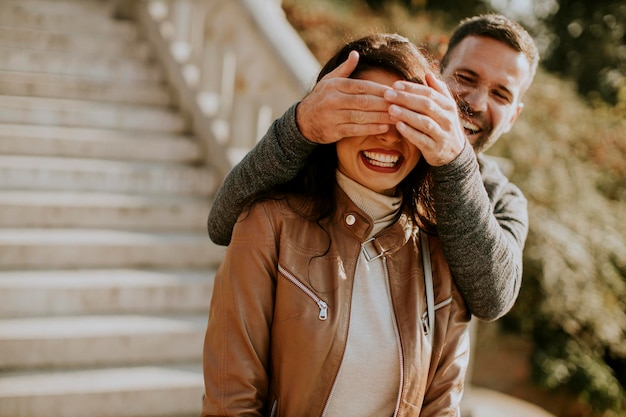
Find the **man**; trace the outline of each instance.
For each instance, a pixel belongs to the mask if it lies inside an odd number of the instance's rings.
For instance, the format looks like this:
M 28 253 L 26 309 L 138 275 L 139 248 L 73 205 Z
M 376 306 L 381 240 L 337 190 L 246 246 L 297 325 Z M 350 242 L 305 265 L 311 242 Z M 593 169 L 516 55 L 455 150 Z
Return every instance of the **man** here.
M 427 85 L 396 83 L 393 88 L 348 78 L 358 61 L 358 54 L 354 53 L 342 65 L 322 79 L 308 95 L 273 123 L 265 137 L 230 173 L 218 191 L 208 221 L 210 239 L 219 244 L 228 244 L 234 224 L 251 194 L 294 177 L 314 147 L 322 143 L 331 143 L 343 137 L 368 135 L 385 132 L 392 123 L 404 137 L 416 145 L 433 169 L 438 230 L 440 240 L 456 282 L 472 314 L 483 320 L 494 320 L 507 313 L 515 302 L 521 285 L 522 253 L 528 230 L 528 220 L 526 200 L 520 190 L 501 173 L 496 164 L 480 155 L 503 134 L 509 131 L 523 108 L 522 98 L 534 78 L 539 58 L 536 46 L 529 34 L 518 24 L 501 15 L 489 14 L 463 20 L 453 34 L 441 63 L 442 82 L 432 75 L 427 76 Z

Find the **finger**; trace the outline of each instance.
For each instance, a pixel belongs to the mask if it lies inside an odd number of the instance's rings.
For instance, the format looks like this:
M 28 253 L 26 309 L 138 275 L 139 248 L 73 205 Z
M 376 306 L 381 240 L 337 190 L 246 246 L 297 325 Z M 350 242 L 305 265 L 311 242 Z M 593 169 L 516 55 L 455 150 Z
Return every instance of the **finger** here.
M 445 82 L 432 73 L 427 73 L 425 79 L 427 85 L 444 96 L 445 96 L 451 99 L 455 99 L 454 98 L 447 85 Z
M 399 82 L 393 85 L 395 89 L 385 92 L 384 98 L 392 104 L 396 104 L 407 108 L 413 111 L 429 115 L 431 117 L 439 119 L 456 116 L 457 106 L 451 95 L 445 95 L 442 93 L 448 93 L 447 86 L 438 85 L 437 88 L 443 87 L 444 91 L 441 92 L 427 85 L 412 83 Z
M 382 99 L 386 91 L 391 90 L 390 86 L 367 80 L 347 78 L 336 78 L 325 82 L 329 84 L 334 84 L 335 89 L 346 94 L 355 95 L 362 95 L 381 97 Z
M 342 120 L 347 124 L 391 124 L 395 123 L 390 114 L 386 106 L 379 110 L 361 110 L 353 109 L 342 110 L 335 112 L 337 116 L 338 120 Z
M 389 130 L 389 126 L 394 123 L 389 114 L 386 110 L 381 112 L 376 112 L 353 110 L 340 110 L 332 113 L 332 118 L 322 121 L 324 125 L 329 127 L 325 130 L 328 137 L 334 141 L 346 137 L 375 135 L 383 133 Z
M 395 125 L 396 128 L 401 135 L 407 140 L 419 149 L 422 155 L 428 164 L 432 166 L 440 166 L 446 164 L 450 160 L 433 141 L 431 137 L 415 129 L 400 120 Z
M 383 114 L 388 114 L 389 103 L 381 96 L 373 94 L 363 94 L 365 93 L 351 94 L 343 94 L 342 99 L 342 109 L 358 111 L 372 112 L 377 113 L 379 117 Z
M 357 51 L 351 51 L 348 56 L 348 58 L 332 71 L 325 75 L 322 80 L 326 79 L 337 78 L 345 78 L 349 77 L 356 68 L 358 64 L 359 59 L 359 55 Z
M 394 104 L 389 107 L 389 114 L 396 123 L 401 122 L 412 129 L 425 135 L 434 140 L 442 135 L 440 127 L 431 117 L 422 113 L 416 112 Z
M 382 134 L 388 131 L 390 127 L 390 124 L 345 124 L 337 126 L 336 130 L 336 134 L 337 140 L 350 137 L 358 137 L 373 136 Z

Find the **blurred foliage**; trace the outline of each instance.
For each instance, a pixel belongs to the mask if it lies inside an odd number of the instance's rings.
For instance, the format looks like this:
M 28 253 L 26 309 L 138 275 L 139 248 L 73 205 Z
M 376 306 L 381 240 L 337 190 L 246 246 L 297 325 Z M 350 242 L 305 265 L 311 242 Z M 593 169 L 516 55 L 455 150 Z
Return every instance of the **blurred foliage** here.
M 596 96 L 613 105 L 619 102 L 621 94 L 626 93 L 626 3 L 622 0 L 596 0 L 592 2 L 584 0 L 559 0 L 559 9 L 543 21 L 553 40 L 543 62 L 545 68 L 568 77 L 576 82 L 580 93 Z
M 519 299 L 512 311 L 499 322 L 504 329 L 532 338 L 535 349 L 531 359 L 535 384 L 546 389 L 569 390 L 575 398 L 589 405 L 587 414 L 575 417 L 626 417 L 626 88 L 622 88 L 615 105 L 599 99 L 586 100 L 578 94 L 578 82 L 564 80 L 540 68 L 535 82 L 525 97 L 525 108 L 512 131 L 500 140 L 488 153 L 510 159 L 515 167 L 510 179 L 523 190 L 529 201 L 530 229 L 524 256 L 524 279 Z M 345 41 L 373 30 L 399 32 L 439 56 L 445 51 L 447 35 L 459 19 L 442 13 L 447 9 L 458 11 L 457 2 L 441 0 L 438 7 L 417 13 L 399 2 L 388 2 L 372 8 L 360 0 L 283 0 L 283 6 L 289 19 L 322 63 Z M 480 1 L 469 1 L 461 7 L 474 7 Z
M 626 189 L 623 184 L 626 171 L 626 121 L 617 113 L 608 111 L 606 107 L 592 108 L 576 94 L 573 86 L 541 71 L 526 98 L 526 108 L 511 133 L 497 143 L 491 152 L 511 159 L 516 166 L 511 178 L 522 189 L 529 200 L 530 230 L 524 254 L 524 277 L 520 298 L 510 314 L 501 323 L 514 331 L 532 336 L 534 341 L 533 369 L 536 382 L 547 388 L 567 387 L 593 408 L 595 416 L 626 416 Z
M 523 23 L 539 41 L 543 67 L 554 73 L 568 78 L 576 83 L 577 91 L 586 97 L 597 97 L 611 105 L 621 104 L 626 106 L 626 3 L 622 0 L 535 0 L 532 8 L 527 15 L 515 14 L 513 4 L 515 0 L 439 0 L 435 1 L 421 0 L 397 0 L 397 4 L 401 4 L 410 12 L 427 11 L 444 12 L 452 23 L 464 17 L 496 10 Z M 383 10 L 389 2 L 384 0 L 364 0 L 371 8 L 378 11 Z

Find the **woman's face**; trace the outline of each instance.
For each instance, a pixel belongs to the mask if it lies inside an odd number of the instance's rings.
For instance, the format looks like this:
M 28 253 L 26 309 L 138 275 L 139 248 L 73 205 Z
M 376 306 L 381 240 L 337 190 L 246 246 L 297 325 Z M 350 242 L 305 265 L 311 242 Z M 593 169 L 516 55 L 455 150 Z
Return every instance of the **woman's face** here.
M 421 152 L 413 145 L 398 133 L 394 126 L 390 126 L 386 133 L 373 136 L 346 137 L 337 142 L 336 147 L 338 159 L 338 169 L 345 175 L 362 185 L 378 193 L 388 195 L 394 195 L 398 184 L 412 171 L 421 157 Z M 361 72 L 358 78 L 372 81 L 390 86 L 396 81 L 403 78 L 383 70 L 373 69 Z

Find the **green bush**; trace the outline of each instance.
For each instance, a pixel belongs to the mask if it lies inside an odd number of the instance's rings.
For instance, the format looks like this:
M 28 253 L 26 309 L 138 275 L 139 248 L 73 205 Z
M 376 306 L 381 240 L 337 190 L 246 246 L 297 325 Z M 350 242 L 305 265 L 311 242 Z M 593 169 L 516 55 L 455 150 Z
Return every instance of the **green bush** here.
M 591 407 L 597 416 L 626 416 L 626 198 L 622 187 L 626 163 L 623 157 L 626 150 L 626 127 L 619 115 L 602 107 L 595 109 L 577 97 L 566 84 L 553 77 L 540 73 L 536 84 L 527 97 L 525 113 L 509 137 L 499 142 L 494 151 L 515 161 L 515 171 L 511 179 L 522 188 L 529 200 L 530 229 L 524 256 L 524 277 L 519 301 L 502 323 L 508 328 L 533 337 L 535 347 L 532 362 L 534 380 L 542 387 L 553 389 L 566 387 Z

